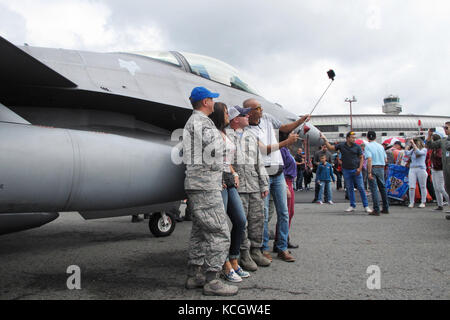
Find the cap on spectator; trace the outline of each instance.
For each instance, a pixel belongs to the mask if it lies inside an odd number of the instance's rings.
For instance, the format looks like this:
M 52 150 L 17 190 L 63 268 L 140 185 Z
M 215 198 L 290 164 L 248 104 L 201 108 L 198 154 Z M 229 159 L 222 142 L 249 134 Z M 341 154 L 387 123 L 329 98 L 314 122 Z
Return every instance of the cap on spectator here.
M 242 115 L 243 116 L 247 115 L 251 110 L 251 108 L 244 108 L 237 106 L 233 106 L 228 109 L 229 121 L 230 121 L 237 117 L 238 116 Z
M 397 141 L 394 142 L 394 145 L 398 145 L 402 147 L 402 142 L 397 140 Z
M 368 139 L 371 140 L 375 140 L 376 138 L 376 132 L 371 130 L 372 131 L 368 131 L 367 136 Z
M 192 102 L 196 102 L 207 98 L 215 98 L 219 97 L 219 94 L 218 93 L 214 93 L 210 91 L 204 87 L 196 87 L 192 90 L 191 94 L 190 99 Z
M 355 132 L 351 131 L 349 131 L 346 135 L 347 139 L 348 138 L 352 135 L 355 135 Z

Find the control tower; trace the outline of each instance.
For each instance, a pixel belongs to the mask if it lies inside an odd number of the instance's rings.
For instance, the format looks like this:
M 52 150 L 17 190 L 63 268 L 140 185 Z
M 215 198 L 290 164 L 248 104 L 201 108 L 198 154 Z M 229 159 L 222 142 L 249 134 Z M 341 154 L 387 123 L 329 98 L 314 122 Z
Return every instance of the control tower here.
M 399 102 L 400 102 L 400 100 L 398 96 L 390 95 L 388 97 L 384 98 L 384 104 L 382 108 L 383 113 L 390 115 L 397 115 L 401 113 L 402 111 L 402 107 Z

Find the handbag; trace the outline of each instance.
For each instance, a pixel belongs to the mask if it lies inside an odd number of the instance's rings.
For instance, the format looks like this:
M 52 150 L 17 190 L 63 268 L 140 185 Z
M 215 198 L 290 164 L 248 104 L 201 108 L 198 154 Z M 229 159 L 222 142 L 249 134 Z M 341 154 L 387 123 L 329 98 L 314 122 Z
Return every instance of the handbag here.
M 235 182 L 234 175 L 231 173 L 227 172 L 223 172 L 223 182 L 227 187 L 228 188 L 236 187 Z

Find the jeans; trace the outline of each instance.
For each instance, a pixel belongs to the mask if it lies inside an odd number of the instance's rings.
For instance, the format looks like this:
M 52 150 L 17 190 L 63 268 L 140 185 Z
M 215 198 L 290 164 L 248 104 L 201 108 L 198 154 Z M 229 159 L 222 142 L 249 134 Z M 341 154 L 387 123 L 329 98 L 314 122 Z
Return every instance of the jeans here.
M 386 191 L 385 184 L 384 173 L 384 168 L 378 168 L 372 167 L 372 174 L 373 180 L 368 179 L 370 189 L 372 194 L 373 206 L 375 211 L 380 211 L 378 189 L 380 193 L 382 200 L 382 204 L 383 210 L 389 210 L 389 204 Z
M 315 192 L 314 201 L 318 201 L 322 198 L 321 197 L 319 198 L 320 185 L 321 184 L 317 182 L 318 180 L 317 181 L 317 177 L 316 175 L 315 186 Z M 328 190 L 329 189 L 325 188 L 325 198 L 327 198 L 329 197 Z
M 349 195 L 350 205 L 354 208 L 356 208 L 355 194 L 354 191 L 355 185 L 358 190 L 360 194 L 363 204 L 364 208 L 368 207 L 368 201 L 366 193 L 363 184 L 363 179 L 362 174 L 356 175 L 356 169 L 343 169 L 343 173 L 347 189 L 348 197 Z
M 297 170 L 296 187 L 295 189 L 298 190 L 302 189 L 303 185 L 304 174 L 304 170 L 299 170 L 301 169 Z
M 320 188 L 318 196 L 318 201 L 322 201 L 322 197 L 324 193 L 324 189 L 325 191 L 326 189 L 324 202 L 327 202 L 332 201 L 332 194 L 331 181 L 320 181 Z
M 368 187 L 368 170 L 363 168 L 361 174 L 362 172 L 363 180 L 363 185 L 366 191 Z
M 243 238 L 246 225 L 247 221 L 241 199 L 238 192 L 236 188 L 232 187 L 233 188 L 227 188 L 222 190 L 222 196 L 226 213 L 228 214 L 232 223 L 231 236 L 231 241 L 229 255 L 229 259 L 238 259 L 240 254 L 240 246 Z
M 269 230 L 268 226 L 269 214 L 269 200 L 271 195 L 273 198 L 277 215 L 277 231 L 278 237 L 276 241 L 276 245 L 279 250 L 283 251 L 287 250 L 289 230 L 289 215 L 287 203 L 287 199 L 286 184 L 284 175 L 282 172 L 280 175 L 274 176 L 269 176 L 269 195 L 264 199 L 265 203 L 264 214 L 265 214 L 264 225 L 264 233 L 262 251 L 269 251 L 268 241 L 269 243 Z

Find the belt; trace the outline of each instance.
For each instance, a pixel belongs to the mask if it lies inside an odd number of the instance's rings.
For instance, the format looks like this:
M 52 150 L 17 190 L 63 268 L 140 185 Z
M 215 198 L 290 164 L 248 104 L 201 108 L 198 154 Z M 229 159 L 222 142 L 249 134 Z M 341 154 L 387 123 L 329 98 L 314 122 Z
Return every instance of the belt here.
M 371 167 L 376 168 L 383 168 L 386 166 L 382 165 L 374 165 Z
M 272 168 L 272 169 L 276 169 L 276 173 L 270 175 L 268 176 L 274 177 L 280 175 L 282 173 L 283 173 L 284 166 L 282 165 L 274 165 L 272 166 L 265 166 L 266 169 Z M 273 170 L 269 170 L 271 171 Z

